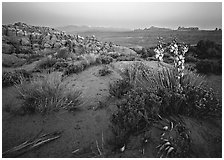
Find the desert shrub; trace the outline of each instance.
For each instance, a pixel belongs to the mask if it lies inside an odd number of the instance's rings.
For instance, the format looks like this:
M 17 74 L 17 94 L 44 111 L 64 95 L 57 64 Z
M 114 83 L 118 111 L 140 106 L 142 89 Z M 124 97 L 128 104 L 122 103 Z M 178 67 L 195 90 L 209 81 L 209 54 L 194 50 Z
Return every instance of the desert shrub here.
M 25 63 L 29 64 L 35 62 L 33 61 L 37 61 L 41 59 L 42 57 L 43 59 L 43 55 L 39 54 L 33 54 L 29 55 L 29 56 L 26 60 L 27 62 Z
M 32 80 L 29 84 L 23 83 L 22 84 L 17 86 L 17 88 L 19 92 L 19 98 L 23 100 L 22 110 L 26 113 L 35 113 L 37 112 L 45 114 L 45 113 L 49 113 L 52 111 L 56 111 L 62 108 L 69 109 L 69 110 L 73 109 L 80 103 L 79 99 L 78 99 L 81 93 L 82 92 L 76 91 L 67 91 L 67 90 L 62 82 L 61 77 L 60 75 L 56 74 L 52 75 L 48 75 L 43 78 L 39 77 Z
M 221 45 L 219 45 L 212 41 L 208 40 L 200 40 L 197 44 L 197 48 L 196 53 L 198 57 L 202 59 L 209 58 L 221 58 L 222 56 L 222 49 Z
M 90 54 L 86 54 L 82 55 L 84 61 L 85 59 L 86 61 L 88 66 L 91 65 L 93 65 L 97 63 L 96 61 L 99 56 L 100 55 L 98 55 L 91 53 Z
M 79 73 L 84 70 L 84 68 L 83 64 L 79 63 L 78 64 L 74 64 L 70 65 L 65 69 L 64 74 L 64 75 L 68 75 L 76 73 L 76 74 Z
M 185 61 L 189 63 L 192 62 L 193 63 L 198 62 L 198 59 L 192 55 L 189 55 L 185 57 Z
M 184 114 L 188 116 L 204 119 L 212 118 L 217 118 L 221 117 L 221 113 L 222 109 L 221 105 L 219 101 L 216 97 L 212 89 L 209 90 L 201 87 L 193 86 L 188 86 L 183 88 L 183 93 L 185 96 L 185 101 L 184 106 L 186 106 L 183 110 Z
M 120 80 L 121 79 L 114 81 L 115 82 L 109 84 L 109 91 L 110 95 L 111 95 L 117 98 L 122 98 L 132 87 L 128 80 L 124 79 Z
M 110 56 L 104 55 L 99 55 L 101 56 L 97 57 L 96 62 L 99 64 L 108 64 L 112 62 L 113 60 L 114 59 Z
M 104 67 L 98 71 L 98 74 L 101 76 L 105 76 L 111 74 L 112 72 L 109 68 L 109 67 L 105 65 L 106 66 L 102 66 Z
M 121 56 L 116 59 L 118 61 L 135 61 L 136 56 Z
M 117 105 L 118 109 L 112 116 L 111 119 L 112 124 L 118 126 L 119 128 L 124 130 L 127 134 L 130 133 L 141 130 L 146 126 L 147 122 L 145 113 L 147 113 L 145 109 L 146 109 L 145 106 L 149 99 L 148 98 L 149 96 L 139 88 L 137 89 L 133 89 L 129 90 L 125 96 L 126 99 L 121 102 L 121 103 Z
M 23 80 L 29 80 L 32 76 L 33 75 L 29 72 L 25 70 L 17 70 L 14 72 L 3 72 L 2 77 L 2 86 L 5 87 L 11 86 L 17 84 L 18 84 Z
M 107 55 L 115 59 L 119 57 L 120 56 L 122 55 L 118 52 L 110 52 L 108 53 L 107 54 Z
M 63 59 L 59 59 L 52 67 L 55 69 L 53 70 L 62 71 L 69 66 L 69 62 L 68 64 L 67 61 Z
M 47 58 L 49 57 L 45 58 L 39 61 L 36 66 L 35 68 L 38 69 L 45 69 L 52 68 L 55 64 L 57 61 L 57 59 L 53 58 Z
M 141 58 L 145 58 L 144 59 L 149 57 L 153 57 L 155 54 L 154 49 L 152 48 L 142 48 L 142 50 L 138 51 L 137 54 L 141 55 Z
M 16 49 L 16 52 L 17 54 L 29 54 L 32 55 L 36 53 L 31 48 L 22 48 L 20 47 L 19 51 L 18 51 L 18 48 Z M 18 52 L 19 52 L 19 53 Z
M 17 69 L 19 70 L 15 70 L 15 73 L 20 75 L 24 78 L 22 79 L 28 80 L 33 77 L 31 72 L 29 71 L 24 70 L 26 69 Z
M 60 49 L 59 49 L 56 55 L 56 58 L 60 58 L 65 59 L 69 58 L 71 53 L 67 50 L 69 49 L 65 47 Z
M 136 62 L 123 69 L 119 70 L 118 71 L 118 72 L 122 78 L 122 79 L 117 80 L 110 84 L 109 89 L 109 93 L 113 96 L 118 98 L 122 98 L 125 93 L 126 95 L 127 91 L 136 86 L 138 78 L 141 77 L 142 73 L 141 71 L 143 70 L 147 70 L 147 67 L 141 62 Z
M 145 59 L 148 61 L 156 61 L 158 60 L 154 57 L 149 57 Z
M 197 62 L 195 67 L 199 73 L 208 74 L 208 73 L 221 74 L 222 72 L 222 62 L 221 60 L 217 61 L 205 59 L 203 60 L 201 60 Z
M 2 86 L 5 87 L 11 86 L 17 83 L 20 83 L 21 78 L 19 77 L 21 76 L 15 73 L 9 72 L 3 72 L 2 77 Z

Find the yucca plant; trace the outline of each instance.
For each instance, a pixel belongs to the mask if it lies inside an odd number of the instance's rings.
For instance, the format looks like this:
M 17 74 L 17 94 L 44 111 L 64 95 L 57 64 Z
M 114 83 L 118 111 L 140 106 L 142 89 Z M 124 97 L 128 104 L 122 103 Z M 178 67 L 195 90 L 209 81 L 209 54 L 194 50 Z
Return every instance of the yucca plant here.
M 62 108 L 68 109 L 70 110 L 74 108 L 79 104 L 80 104 L 80 100 L 79 99 L 81 92 L 79 91 L 70 92 L 66 91 L 66 88 L 62 82 L 61 77 L 61 75 L 55 74 L 50 74 L 42 78 L 38 77 L 32 80 L 29 84 L 25 83 L 25 82 L 20 85 L 16 86 L 19 93 L 19 98 L 23 100 L 24 100 L 23 106 L 22 108 L 25 113 L 32 113 L 39 112 L 45 114 L 45 113 L 49 113 L 52 111 L 56 111 Z
M 177 70 L 174 68 L 163 68 L 162 70 L 154 71 L 153 71 L 149 69 L 144 69 L 142 73 L 138 78 L 137 80 L 141 87 L 146 89 L 146 90 L 151 92 L 159 90 L 179 91 L 181 91 L 181 88 L 184 87 L 191 86 L 202 87 L 206 84 L 205 83 L 204 77 L 194 73 L 186 70 L 184 75 L 179 82 L 178 77 L 177 79 L 178 74 Z

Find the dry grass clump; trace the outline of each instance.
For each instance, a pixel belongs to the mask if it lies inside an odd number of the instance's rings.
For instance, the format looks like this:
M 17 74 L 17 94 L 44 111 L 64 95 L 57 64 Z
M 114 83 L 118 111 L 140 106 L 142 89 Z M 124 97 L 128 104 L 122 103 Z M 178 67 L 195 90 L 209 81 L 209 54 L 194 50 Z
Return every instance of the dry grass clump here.
M 82 92 L 78 91 L 68 91 L 62 81 L 61 76 L 61 75 L 54 73 L 56 74 L 49 74 L 43 77 L 39 77 L 35 78 L 29 83 L 21 83 L 23 84 L 17 86 L 17 88 L 19 92 L 19 98 L 25 101 L 23 103 L 22 110 L 26 113 L 32 113 L 39 112 L 45 114 L 45 113 L 49 113 L 52 111 L 57 111 L 62 108 L 70 110 L 75 109 L 76 106 L 80 104 L 80 102 L 79 98 Z

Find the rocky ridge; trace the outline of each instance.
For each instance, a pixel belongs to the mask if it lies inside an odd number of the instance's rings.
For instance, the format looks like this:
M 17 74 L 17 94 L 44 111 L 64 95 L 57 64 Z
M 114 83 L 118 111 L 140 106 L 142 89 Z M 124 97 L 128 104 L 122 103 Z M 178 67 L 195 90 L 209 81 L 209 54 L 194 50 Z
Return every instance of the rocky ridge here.
M 128 55 L 136 55 L 136 52 L 128 48 L 117 45 L 111 42 L 100 42 L 94 35 L 90 36 L 84 37 L 77 35 L 66 34 L 65 32 L 49 27 L 34 26 L 25 24 L 26 23 L 18 22 L 14 24 L 2 25 L 2 52 L 5 58 L 10 54 L 18 58 L 22 57 L 28 59 L 29 57 L 38 56 L 55 55 L 62 50 L 66 50 L 67 54 L 73 55 L 90 54 L 88 53 L 101 54 L 105 54 L 113 52 L 117 52 L 121 54 Z

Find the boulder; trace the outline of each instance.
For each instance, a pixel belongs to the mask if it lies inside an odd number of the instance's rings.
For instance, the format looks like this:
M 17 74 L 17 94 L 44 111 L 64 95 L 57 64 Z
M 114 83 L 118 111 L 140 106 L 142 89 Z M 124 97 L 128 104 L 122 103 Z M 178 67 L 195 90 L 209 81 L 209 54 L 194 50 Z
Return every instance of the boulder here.
M 26 63 L 26 60 L 22 58 L 18 58 L 18 57 L 14 55 L 2 54 L 2 65 L 5 67 L 16 67 L 21 66 Z
M 51 45 L 47 43 L 45 43 L 44 46 L 44 48 L 51 48 Z
M 54 45 L 54 48 L 58 48 L 57 49 L 61 48 L 61 43 L 60 42 L 56 42 Z
M 56 55 L 56 58 L 61 58 L 66 59 L 70 57 L 72 56 L 70 56 L 71 54 L 68 49 L 67 47 L 63 47 L 61 48 L 60 48 Z
M 36 44 L 32 44 L 34 45 L 32 46 L 34 50 L 39 50 L 39 46 L 40 48 L 39 44 L 35 43 Z
M 61 44 L 64 45 L 67 43 L 67 40 L 61 40 Z
M 22 37 L 20 41 L 21 45 L 25 46 L 29 46 L 30 44 L 29 38 L 27 37 L 23 37 L 23 39 Z
M 12 54 L 15 50 L 14 46 L 6 43 L 2 43 L 2 53 L 5 54 Z
M 76 46 L 73 48 L 73 52 L 77 55 L 85 54 L 84 53 L 84 49 L 85 51 L 84 47 L 80 46 Z

